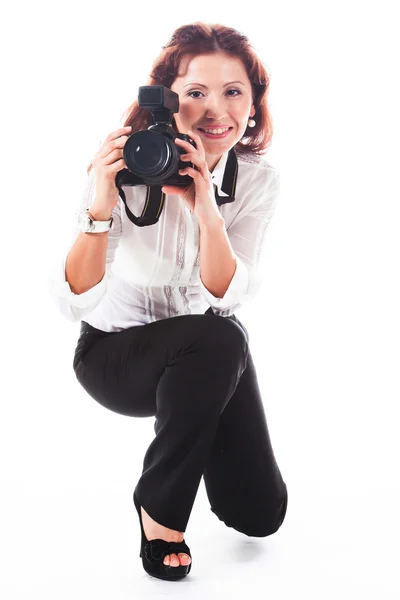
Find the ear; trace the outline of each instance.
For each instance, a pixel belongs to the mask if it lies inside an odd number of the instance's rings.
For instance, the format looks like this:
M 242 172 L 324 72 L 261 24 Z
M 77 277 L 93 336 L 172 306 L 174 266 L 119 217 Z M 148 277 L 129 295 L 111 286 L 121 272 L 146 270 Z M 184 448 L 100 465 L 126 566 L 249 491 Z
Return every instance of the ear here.
M 254 104 L 252 104 L 251 109 L 251 118 L 254 118 L 256 111 Z

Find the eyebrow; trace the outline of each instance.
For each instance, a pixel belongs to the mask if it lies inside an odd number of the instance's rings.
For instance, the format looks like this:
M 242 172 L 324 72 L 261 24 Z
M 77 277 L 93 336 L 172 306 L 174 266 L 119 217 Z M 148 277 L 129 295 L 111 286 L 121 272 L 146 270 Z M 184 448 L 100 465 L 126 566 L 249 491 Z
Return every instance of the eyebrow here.
M 186 87 L 192 85 L 196 85 L 203 88 L 208 89 L 207 86 L 204 85 L 199 83 L 193 82 L 188 84 L 187 84 L 183 87 Z M 222 87 L 225 87 L 232 84 L 237 83 L 241 84 L 242 85 L 246 85 L 240 81 L 233 81 L 228 83 L 227 83 Z

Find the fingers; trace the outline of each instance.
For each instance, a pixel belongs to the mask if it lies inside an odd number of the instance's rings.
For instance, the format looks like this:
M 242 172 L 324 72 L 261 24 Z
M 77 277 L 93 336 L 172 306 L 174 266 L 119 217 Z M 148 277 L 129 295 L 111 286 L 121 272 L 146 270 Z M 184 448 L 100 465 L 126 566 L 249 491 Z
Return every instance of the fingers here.
M 180 169 L 179 172 L 180 175 L 188 175 L 190 176 L 196 181 L 200 179 L 205 179 L 205 177 L 202 173 L 201 171 L 198 171 L 190 167 L 186 167 L 185 169 Z
M 130 137 L 125 135 L 118 137 L 115 139 L 110 140 L 99 152 L 99 156 L 102 157 L 106 156 L 115 149 L 118 148 L 123 148 L 125 144 L 129 138 Z
M 180 138 L 175 138 L 175 143 L 188 151 L 195 150 L 194 146 L 185 140 L 183 140 Z
M 197 170 L 189 166 L 181 169 L 178 171 L 180 175 L 189 175 L 195 179 L 200 177 L 207 182 L 211 182 L 211 175 L 208 168 L 207 162 L 196 154 L 192 152 L 191 154 L 181 155 L 181 159 L 185 161 L 189 161 L 197 167 Z
M 162 192 L 166 194 L 173 194 L 180 195 L 181 191 L 182 193 L 182 188 L 173 186 L 169 186 L 167 185 L 161 187 Z
M 103 161 L 102 161 L 104 165 L 109 165 L 113 164 L 116 160 L 123 159 L 123 149 L 116 149 L 109 154 L 103 157 Z
M 102 145 L 97 154 L 98 156 L 102 157 L 106 156 L 115 148 L 123 146 L 126 142 L 132 128 L 130 126 L 121 128 L 109 134 L 105 139 Z
M 125 126 L 111 133 L 106 137 L 105 142 L 106 144 L 110 142 L 123 135 L 127 135 L 127 133 L 129 133 L 132 128 L 131 126 Z
M 196 148 L 190 143 L 185 140 L 183 140 L 180 138 L 176 138 L 175 141 L 176 142 L 184 148 L 190 150 L 194 150 L 192 149 L 199 151 L 202 156 L 205 156 L 205 152 L 201 139 L 199 135 L 195 134 L 190 130 L 188 132 L 189 137 L 195 142 L 196 146 Z
M 94 162 L 95 166 L 99 162 L 101 162 L 103 166 L 108 166 L 112 165 L 111 171 L 120 170 L 127 167 L 123 159 L 123 149 L 129 137 L 129 133 L 131 130 L 131 126 L 118 129 L 107 136 L 102 146 L 96 155 Z
M 183 154 L 179 156 L 182 161 L 186 161 L 191 162 L 197 166 L 204 176 L 208 170 L 208 166 L 206 161 L 199 156 L 198 154 L 194 153 L 190 153 L 186 154 Z
M 185 154 L 181 154 L 179 158 L 183 161 L 187 160 L 193 163 L 198 169 L 204 179 L 208 182 L 210 174 L 207 163 L 205 159 L 205 153 L 201 143 L 199 145 L 196 139 L 201 139 L 190 131 L 188 133 L 190 136 L 197 144 L 197 149 L 194 148 L 193 145 L 186 141 L 179 138 L 175 138 L 175 143 L 182 148 L 183 148 L 188 152 Z M 186 174 L 193 176 L 197 171 L 190 167 L 186 167 L 188 168 L 179 170 L 180 175 Z

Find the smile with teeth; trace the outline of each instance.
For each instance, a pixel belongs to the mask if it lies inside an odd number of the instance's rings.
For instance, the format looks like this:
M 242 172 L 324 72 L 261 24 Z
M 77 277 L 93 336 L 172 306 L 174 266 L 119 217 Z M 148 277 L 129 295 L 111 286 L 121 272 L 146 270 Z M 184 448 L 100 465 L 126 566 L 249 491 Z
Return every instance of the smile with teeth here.
M 230 127 L 226 127 L 224 128 L 199 128 L 200 130 L 205 132 L 206 133 L 219 135 L 226 132 L 230 129 Z

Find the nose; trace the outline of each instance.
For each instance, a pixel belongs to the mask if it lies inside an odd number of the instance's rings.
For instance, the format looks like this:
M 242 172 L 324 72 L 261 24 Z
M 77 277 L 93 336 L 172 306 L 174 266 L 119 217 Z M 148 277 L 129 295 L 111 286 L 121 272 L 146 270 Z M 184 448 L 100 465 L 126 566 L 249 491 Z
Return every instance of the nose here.
M 215 121 L 223 119 L 226 115 L 226 111 L 222 103 L 216 98 L 216 96 L 211 93 L 207 96 L 206 107 L 206 116 L 214 120 Z

